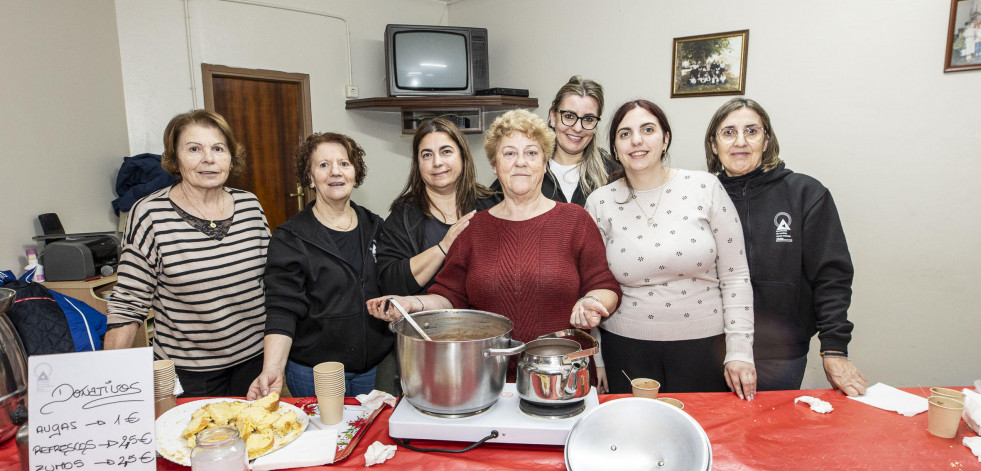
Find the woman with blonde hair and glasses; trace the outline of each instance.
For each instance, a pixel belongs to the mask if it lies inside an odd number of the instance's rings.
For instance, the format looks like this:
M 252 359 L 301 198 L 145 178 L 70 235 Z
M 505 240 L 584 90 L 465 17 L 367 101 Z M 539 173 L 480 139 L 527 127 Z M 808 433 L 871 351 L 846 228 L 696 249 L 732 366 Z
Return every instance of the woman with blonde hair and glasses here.
M 788 170 L 779 156 L 779 145 L 768 114 L 756 101 L 736 97 L 722 105 L 712 118 L 706 131 L 704 143 L 708 170 L 717 175 L 734 203 L 742 224 L 753 290 L 756 330 L 754 352 L 760 390 L 799 389 L 803 379 L 811 336 L 818 332 L 824 369 L 830 384 L 850 396 L 864 394 L 867 380 L 848 359 L 847 349 L 853 325 L 846 317 L 850 303 L 853 268 L 837 209 L 827 188 L 813 178 Z
M 604 108 L 604 89 L 599 83 L 576 75 L 571 77 L 557 92 L 549 109 L 548 124 L 555 134 L 555 140 L 542 185 L 542 193 L 551 200 L 572 203 L 582 206 L 592 191 L 606 184 L 613 165 L 608 153 L 597 145 L 595 134 Z M 499 182 L 494 182 L 491 189 L 500 190 Z

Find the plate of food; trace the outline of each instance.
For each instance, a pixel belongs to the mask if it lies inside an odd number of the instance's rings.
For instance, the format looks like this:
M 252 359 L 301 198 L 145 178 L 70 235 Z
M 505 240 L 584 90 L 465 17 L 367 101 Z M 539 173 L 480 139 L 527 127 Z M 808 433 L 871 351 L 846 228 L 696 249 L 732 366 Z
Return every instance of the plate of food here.
M 213 426 L 231 425 L 237 428 L 246 445 L 250 460 L 271 453 L 296 439 L 309 425 L 309 417 L 302 410 L 290 404 L 279 401 L 279 395 L 275 393 L 255 401 L 248 401 L 217 398 L 198 400 L 182 404 L 162 414 L 155 422 L 157 452 L 169 461 L 190 467 L 190 452 L 194 445 L 197 432 Z

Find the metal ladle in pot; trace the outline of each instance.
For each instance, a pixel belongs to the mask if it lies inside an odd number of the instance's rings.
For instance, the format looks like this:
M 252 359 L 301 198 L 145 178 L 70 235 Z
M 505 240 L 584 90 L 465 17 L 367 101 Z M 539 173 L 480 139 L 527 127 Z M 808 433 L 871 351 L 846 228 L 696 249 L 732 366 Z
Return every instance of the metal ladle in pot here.
M 387 311 L 389 304 L 394 305 L 396 308 L 403 316 L 406 320 L 414 329 L 421 337 L 427 341 L 433 341 L 415 321 L 402 307 L 394 298 L 387 298 L 386 303 L 385 310 Z

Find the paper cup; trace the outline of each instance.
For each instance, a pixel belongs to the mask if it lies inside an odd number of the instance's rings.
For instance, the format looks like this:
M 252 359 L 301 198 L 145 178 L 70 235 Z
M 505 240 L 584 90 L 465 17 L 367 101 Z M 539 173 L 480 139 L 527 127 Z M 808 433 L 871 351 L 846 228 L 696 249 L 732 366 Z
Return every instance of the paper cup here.
M 321 423 L 325 425 L 334 425 L 340 422 L 343 416 L 344 395 L 338 396 L 319 396 L 317 397 Z
M 315 376 L 325 374 L 335 373 L 339 370 L 343 375 L 344 367 L 343 363 L 330 361 L 332 362 L 324 362 L 317 365 L 313 367 L 313 372 Z
M 671 405 L 683 410 L 684 408 L 684 403 L 681 401 L 676 399 L 670 398 L 658 398 L 657 400 Z
M 633 397 L 642 397 L 656 399 L 658 395 L 660 384 L 658 381 L 647 378 L 635 378 L 631 380 Z
M 175 395 L 175 388 L 176 384 L 174 378 L 167 381 L 154 381 L 154 395 L 158 398 L 167 396 L 171 396 Z
M 930 387 L 931 396 L 940 396 L 952 398 L 957 400 L 963 402 L 966 396 L 963 392 L 960 392 L 952 389 L 937 387 Z
M 164 413 L 177 406 L 176 397 L 171 393 L 170 395 L 160 396 L 155 397 L 155 419 L 160 417 Z
M 944 438 L 952 438 L 956 435 L 964 405 L 962 402 L 955 399 L 943 396 L 932 396 L 929 398 L 928 421 L 928 431 L 933 435 Z

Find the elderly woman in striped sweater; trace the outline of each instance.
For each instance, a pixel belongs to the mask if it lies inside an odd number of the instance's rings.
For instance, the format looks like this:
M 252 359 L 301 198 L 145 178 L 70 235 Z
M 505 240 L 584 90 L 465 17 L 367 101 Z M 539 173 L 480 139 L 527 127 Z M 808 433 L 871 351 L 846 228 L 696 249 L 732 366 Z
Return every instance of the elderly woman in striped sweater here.
M 131 346 L 139 325 L 153 308 L 155 319 L 154 358 L 172 360 L 186 396 L 245 396 L 251 382 L 261 370 L 265 318 L 263 277 L 270 234 L 266 218 L 256 197 L 248 192 L 225 187 L 226 178 L 244 167 L 244 152 L 224 118 L 210 111 L 197 110 L 175 116 L 165 128 L 162 167 L 180 181 L 175 185 L 152 193 L 135 204 L 127 220 L 117 281 L 108 304 L 109 331 L 105 339 L 105 349 L 125 348 Z

